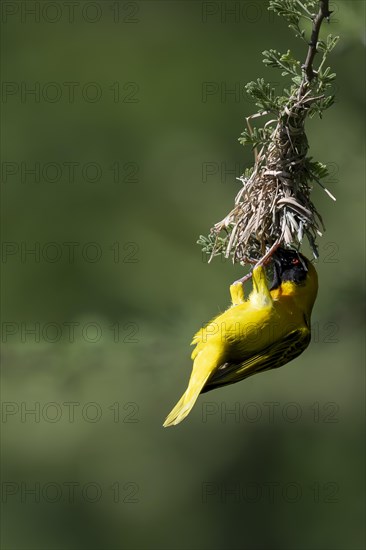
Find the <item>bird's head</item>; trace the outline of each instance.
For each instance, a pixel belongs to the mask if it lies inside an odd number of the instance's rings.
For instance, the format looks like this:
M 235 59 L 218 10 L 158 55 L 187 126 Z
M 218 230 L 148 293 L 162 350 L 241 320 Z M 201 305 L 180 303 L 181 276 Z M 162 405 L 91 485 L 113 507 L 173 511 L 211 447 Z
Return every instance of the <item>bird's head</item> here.
M 309 269 L 309 262 L 306 257 L 296 251 L 282 248 L 278 248 L 273 255 L 273 263 L 274 275 L 271 290 L 279 287 L 282 282 L 290 281 L 298 284 L 305 283 Z
M 284 295 L 291 295 L 305 303 L 310 313 L 316 298 L 318 287 L 318 280 L 316 270 L 310 261 L 302 254 L 294 250 L 282 248 L 278 248 L 272 257 L 273 261 L 273 278 L 272 285 L 270 290 L 275 292 L 277 291 Z

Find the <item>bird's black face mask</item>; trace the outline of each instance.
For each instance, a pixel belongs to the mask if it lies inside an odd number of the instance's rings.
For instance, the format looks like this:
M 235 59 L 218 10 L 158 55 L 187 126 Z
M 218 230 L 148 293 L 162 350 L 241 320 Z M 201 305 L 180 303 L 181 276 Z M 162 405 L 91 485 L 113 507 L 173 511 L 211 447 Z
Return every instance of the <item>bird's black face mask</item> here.
M 308 271 L 306 258 L 301 254 L 295 251 L 282 248 L 278 248 L 273 255 L 273 281 L 270 290 L 273 290 L 279 287 L 282 282 L 290 281 L 299 284 L 303 283 L 305 281 Z

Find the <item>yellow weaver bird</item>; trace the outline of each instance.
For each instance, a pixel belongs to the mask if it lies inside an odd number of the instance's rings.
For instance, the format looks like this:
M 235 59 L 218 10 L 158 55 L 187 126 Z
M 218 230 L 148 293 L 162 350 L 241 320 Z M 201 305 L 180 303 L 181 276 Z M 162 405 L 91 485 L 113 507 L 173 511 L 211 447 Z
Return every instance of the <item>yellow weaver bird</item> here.
M 311 337 L 310 319 L 318 288 L 317 271 L 306 257 L 296 251 L 280 248 L 273 254 L 274 266 L 273 284 L 269 289 L 264 269 L 260 266 L 253 269 L 253 290 L 245 301 L 242 282 L 235 282 L 230 288 L 232 304 L 225 312 L 215 318 L 195 335 L 192 342 L 196 346 L 192 354 L 193 367 L 187 390 L 165 420 L 164 427 L 178 424 L 189 414 L 199 395 L 216 388 L 237 382 L 257 373 L 282 366 L 300 355 L 309 344 Z

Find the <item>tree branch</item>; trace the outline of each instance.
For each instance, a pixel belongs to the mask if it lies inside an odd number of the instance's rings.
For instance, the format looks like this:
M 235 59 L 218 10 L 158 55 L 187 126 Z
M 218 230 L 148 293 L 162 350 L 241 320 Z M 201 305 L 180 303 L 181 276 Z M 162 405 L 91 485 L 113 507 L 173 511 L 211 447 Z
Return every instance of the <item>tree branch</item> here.
M 313 27 L 306 60 L 302 68 L 305 73 L 307 82 L 309 82 L 314 78 L 315 74 L 313 68 L 313 63 L 315 56 L 317 52 L 317 44 L 320 30 L 322 23 L 325 18 L 328 20 L 332 12 L 329 11 L 329 0 L 320 0 L 320 6 L 318 14 L 314 17 L 313 22 Z

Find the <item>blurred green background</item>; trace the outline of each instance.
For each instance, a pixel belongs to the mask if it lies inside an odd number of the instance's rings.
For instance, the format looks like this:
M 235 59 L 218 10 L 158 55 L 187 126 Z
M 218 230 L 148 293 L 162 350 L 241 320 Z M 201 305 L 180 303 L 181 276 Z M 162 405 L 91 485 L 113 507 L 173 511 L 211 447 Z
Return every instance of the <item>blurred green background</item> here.
M 208 265 L 195 241 L 228 212 L 240 185 L 235 179 L 252 161 L 252 153 L 236 142 L 253 107 L 244 93 L 244 83 L 260 76 L 279 83 L 279 74 L 262 66 L 261 50 L 293 48 L 303 59 L 305 51 L 280 19 L 266 11 L 267 2 L 230 2 L 170 1 L 106 2 L 3 2 L 2 9 L 2 353 L 2 548 L 7 549 L 292 549 L 360 549 L 364 547 L 364 443 L 361 431 L 364 417 L 364 138 L 364 1 L 334 2 L 331 32 L 343 35 L 329 63 L 337 73 L 337 102 L 321 121 L 313 119 L 307 125 L 312 156 L 332 166 L 327 185 L 338 198 L 335 204 L 317 187 L 313 195 L 328 229 L 320 242 L 320 291 L 313 316 L 314 337 L 311 347 L 293 364 L 200 397 L 190 417 L 179 427 L 163 430 L 162 421 L 185 389 L 191 366 L 189 343 L 193 332 L 229 304 L 228 286 L 243 270 L 219 259 Z

